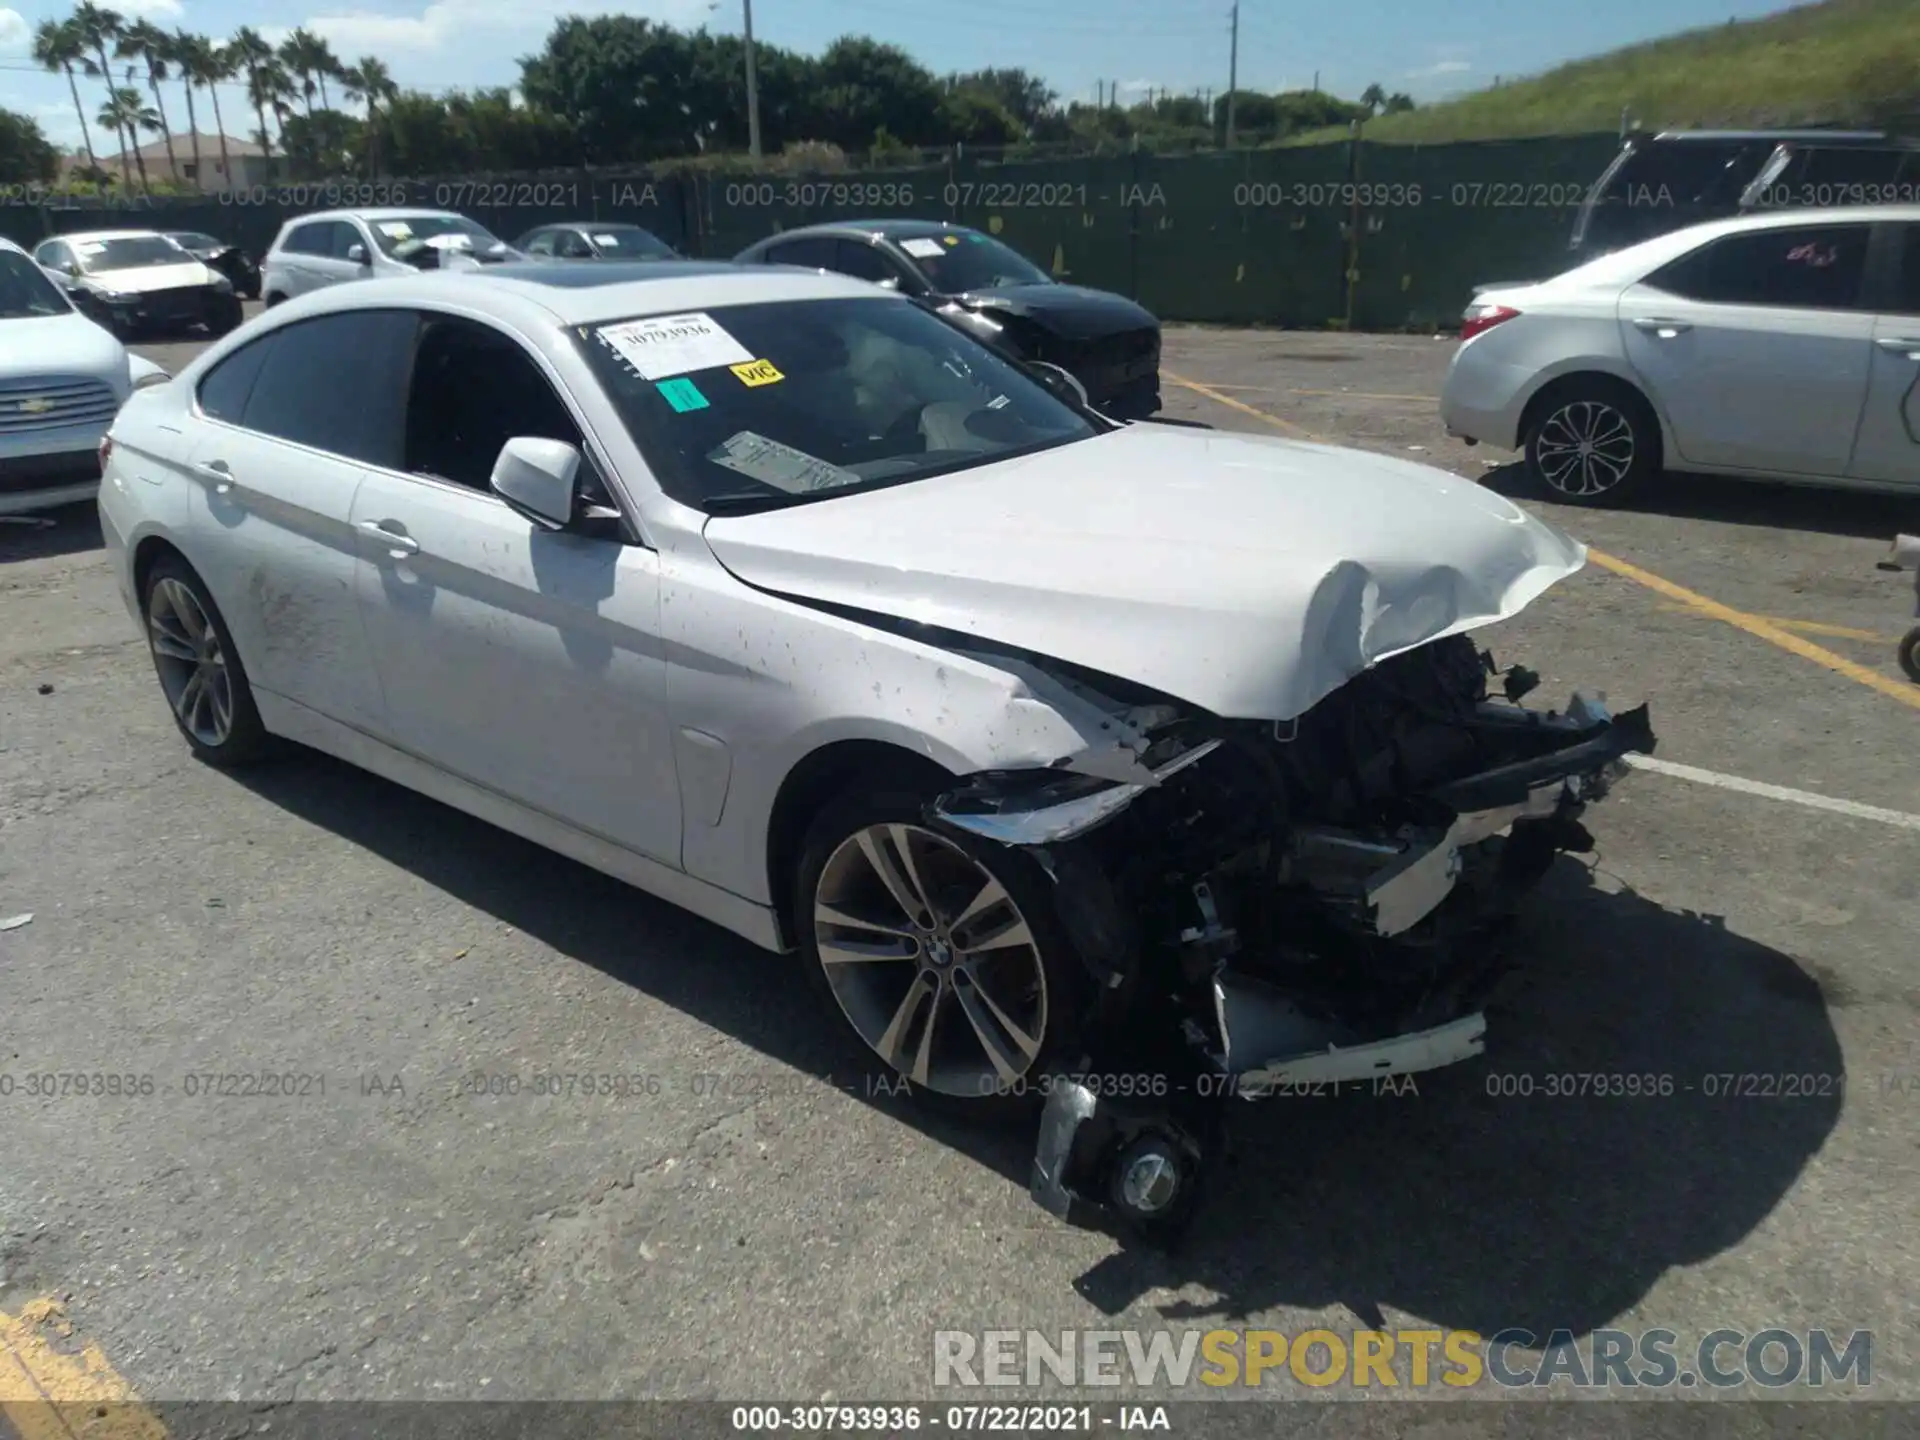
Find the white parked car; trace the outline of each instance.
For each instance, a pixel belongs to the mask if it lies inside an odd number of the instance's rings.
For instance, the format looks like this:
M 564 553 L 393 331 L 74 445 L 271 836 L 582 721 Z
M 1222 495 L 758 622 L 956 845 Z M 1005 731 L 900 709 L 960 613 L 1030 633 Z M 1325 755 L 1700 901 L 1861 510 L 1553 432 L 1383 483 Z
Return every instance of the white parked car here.
M 136 386 L 166 382 L 167 371 L 129 352 L 113 335 L 74 309 L 62 291 L 20 247 L 0 238 L 0 514 L 14 514 L 92 499 L 99 484 L 98 448 L 120 406 Z
M 267 306 L 331 285 L 358 279 L 408 277 L 430 269 L 471 269 L 525 258 L 477 223 L 454 212 L 390 208 L 316 212 L 284 223 L 262 263 L 262 290 Z
M 1228 1093 L 1428 1069 L 1480 1052 L 1497 922 L 1562 849 L 1588 843 L 1575 816 L 1652 737 L 1644 707 L 1616 717 L 1585 697 L 1552 714 L 1488 694 L 1490 668 L 1471 637 L 1582 567 L 1583 547 L 1495 494 L 1436 470 L 1361 452 L 1095 416 L 1064 373 L 1018 366 L 912 301 L 853 278 L 685 261 L 646 279 L 548 263 L 334 288 L 280 306 L 126 409 L 111 434 L 100 516 L 119 582 L 188 746 L 216 765 L 254 760 L 279 736 L 324 750 L 638 885 L 772 950 L 792 949 L 882 1080 L 966 1108 L 1048 1099 L 1035 1194 L 1060 1213 L 1077 1197 L 1143 1224 L 1175 1224 Z
M 40 243 L 33 258 L 66 292 L 76 307 L 125 340 L 142 335 L 177 335 L 198 325 L 215 338 L 236 329 L 243 317 L 242 302 L 230 280 L 169 237 L 153 231 L 119 230 L 63 234 Z
M 1920 486 L 1920 205 L 1779 212 L 1695 226 L 1617 251 L 1544 282 L 1477 293 L 1445 383 L 1440 410 L 1450 434 L 1504 448 L 1524 448 L 1530 471 L 1555 499 L 1582 506 L 1624 503 L 1667 470 L 1752 476 L 1784 481 L 1892 489 Z

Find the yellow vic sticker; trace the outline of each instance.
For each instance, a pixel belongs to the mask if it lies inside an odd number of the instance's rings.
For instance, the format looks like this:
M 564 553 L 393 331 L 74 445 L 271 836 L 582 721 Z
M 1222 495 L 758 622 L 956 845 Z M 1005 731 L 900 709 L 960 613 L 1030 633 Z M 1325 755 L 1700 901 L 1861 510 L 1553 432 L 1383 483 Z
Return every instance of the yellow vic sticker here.
M 784 375 L 769 360 L 757 359 L 745 363 L 735 364 L 730 367 L 733 373 L 747 386 L 756 387 L 778 382 L 784 379 Z

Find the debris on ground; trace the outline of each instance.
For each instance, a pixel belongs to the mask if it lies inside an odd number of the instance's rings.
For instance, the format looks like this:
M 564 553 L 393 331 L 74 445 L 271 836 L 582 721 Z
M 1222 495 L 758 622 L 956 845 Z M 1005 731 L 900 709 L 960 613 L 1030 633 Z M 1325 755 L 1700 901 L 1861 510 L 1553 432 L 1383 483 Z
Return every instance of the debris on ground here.
M 0 919 L 0 932 L 10 931 L 24 927 L 32 921 L 34 917 L 33 912 L 27 912 Z
M 54 687 L 52 683 L 44 682 L 37 687 L 37 692 L 41 695 L 48 695 L 54 693 Z

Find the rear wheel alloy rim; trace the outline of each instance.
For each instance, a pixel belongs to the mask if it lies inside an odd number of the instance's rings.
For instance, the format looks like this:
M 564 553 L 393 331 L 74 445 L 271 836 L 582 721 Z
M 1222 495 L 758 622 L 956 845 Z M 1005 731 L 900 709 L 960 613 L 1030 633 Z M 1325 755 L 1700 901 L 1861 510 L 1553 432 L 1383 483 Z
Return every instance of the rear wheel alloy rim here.
M 194 739 L 208 746 L 221 746 L 231 734 L 233 709 L 231 677 L 217 632 L 191 590 L 177 579 L 163 578 L 152 588 L 147 615 L 150 642 L 164 692 L 180 724 Z
M 1616 488 L 1628 477 L 1635 459 L 1635 440 L 1631 423 L 1618 408 L 1600 401 L 1576 401 L 1556 410 L 1542 423 L 1536 443 L 1536 461 L 1543 479 L 1555 490 L 1575 496 L 1595 496 Z
M 1022 912 L 1002 884 L 955 843 L 917 825 L 885 824 L 867 827 L 846 838 L 829 857 L 815 889 L 813 924 L 820 959 L 835 1000 L 863 1040 L 896 1072 L 932 1092 L 971 1099 L 1003 1092 L 1025 1081 L 1046 1038 L 1048 990 L 1036 939 Z

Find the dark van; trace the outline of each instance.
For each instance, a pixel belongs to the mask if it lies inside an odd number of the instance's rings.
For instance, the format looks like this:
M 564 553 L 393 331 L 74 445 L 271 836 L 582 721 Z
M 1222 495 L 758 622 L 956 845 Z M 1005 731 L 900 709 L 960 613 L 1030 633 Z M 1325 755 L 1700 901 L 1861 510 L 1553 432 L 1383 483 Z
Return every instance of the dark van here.
M 1590 192 L 1577 217 L 1570 243 L 1572 265 L 1689 225 L 1761 209 L 1920 202 L 1920 141 L 1898 139 L 1882 131 L 1807 130 L 1679 131 L 1631 135 Z

